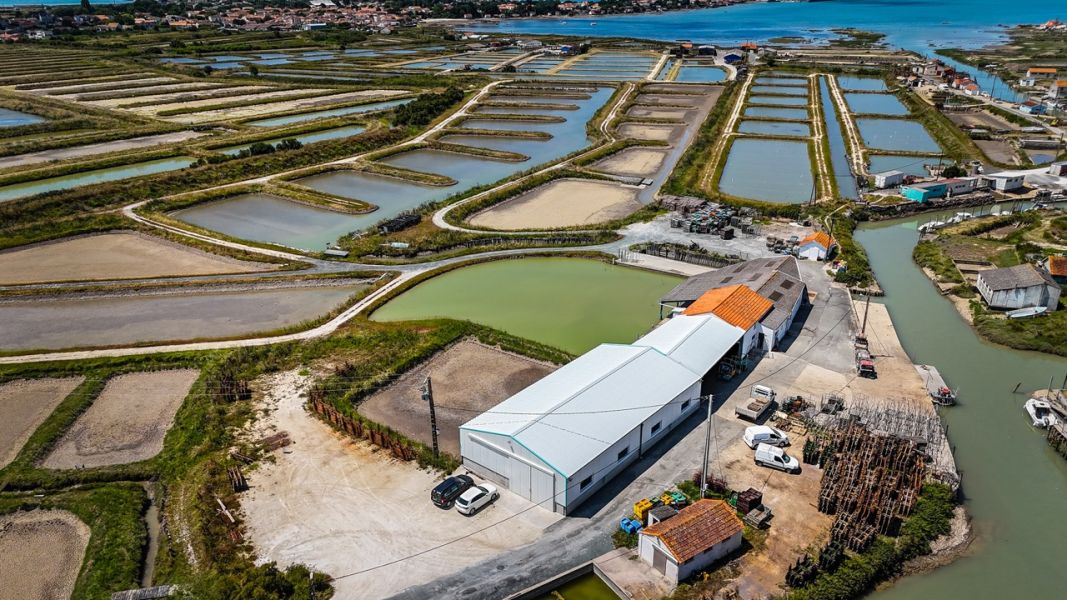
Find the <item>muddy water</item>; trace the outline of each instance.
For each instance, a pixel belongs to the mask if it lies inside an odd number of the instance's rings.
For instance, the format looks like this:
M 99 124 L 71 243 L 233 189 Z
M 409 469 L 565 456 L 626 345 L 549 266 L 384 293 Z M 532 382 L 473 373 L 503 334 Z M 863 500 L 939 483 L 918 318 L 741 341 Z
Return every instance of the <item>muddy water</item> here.
M 16 301 L 0 304 L 0 321 L 5 324 L 0 330 L 0 350 L 58 349 L 200 339 L 215 339 L 272 331 L 299 324 L 328 312 L 364 286 L 356 284 L 335 287 L 295 288 L 234 292 L 176 293 L 172 295 L 24 301 Z
M 877 597 L 889 600 L 922 600 L 934 598 L 1063 598 L 1062 584 L 1054 574 L 1062 572 L 1062 540 L 1067 538 L 1067 522 L 1062 518 L 1067 504 L 1067 463 L 1047 446 L 1041 433 L 1032 429 L 1023 411 L 1024 396 L 1011 393 L 1018 383 L 1022 391 L 1046 387 L 1052 377 L 1059 384 L 1067 373 L 1067 359 L 1013 350 L 982 341 L 911 261 L 911 251 L 918 239 L 917 224 L 936 218 L 929 213 L 920 217 L 862 226 L 855 237 L 866 249 L 878 280 L 887 293 L 884 299 L 903 344 L 913 362 L 935 364 L 953 387 L 960 387 L 960 405 L 942 411 L 963 477 L 963 490 L 978 538 L 972 555 L 928 574 L 906 578 Z
M 781 203 L 794 203 L 806 201 L 810 198 L 813 182 L 807 142 L 748 138 L 737 138 L 732 145 L 719 184 L 720 189 L 725 193 L 739 197 Z M 774 177 L 767 177 L 768 167 L 774 170 Z
M 919 122 L 899 119 L 860 118 L 855 120 L 865 146 L 870 149 L 930 153 L 936 153 L 940 151 L 940 147 Z
M 681 280 L 677 277 L 607 264 L 591 260 L 560 258 L 529 258 L 491 262 L 455 270 L 423 282 L 385 305 L 370 316 L 375 321 L 398 321 L 443 317 L 471 320 L 578 354 L 584 352 L 601 343 L 629 343 L 651 328 L 658 320 L 658 299 Z

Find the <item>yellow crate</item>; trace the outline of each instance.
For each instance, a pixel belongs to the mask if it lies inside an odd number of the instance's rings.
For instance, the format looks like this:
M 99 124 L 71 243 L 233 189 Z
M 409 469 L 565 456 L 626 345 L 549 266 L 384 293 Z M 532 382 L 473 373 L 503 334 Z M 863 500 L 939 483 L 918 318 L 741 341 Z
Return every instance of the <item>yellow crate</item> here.
M 642 499 L 634 504 L 634 514 L 644 523 L 647 519 L 647 512 L 653 508 L 653 503 L 647 499 Z

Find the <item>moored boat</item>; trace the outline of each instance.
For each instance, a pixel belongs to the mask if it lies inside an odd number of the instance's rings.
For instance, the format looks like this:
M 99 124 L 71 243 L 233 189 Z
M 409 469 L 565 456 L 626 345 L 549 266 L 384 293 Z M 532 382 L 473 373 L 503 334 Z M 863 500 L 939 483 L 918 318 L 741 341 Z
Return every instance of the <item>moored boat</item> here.
M 1048 401 L 1035 398 L 1030 398 L 1024 403 L 1024 408 L 1032 420 L 1033 427 L 1047 428 L 1060 422 L 1053 410 L 1051 405 Z

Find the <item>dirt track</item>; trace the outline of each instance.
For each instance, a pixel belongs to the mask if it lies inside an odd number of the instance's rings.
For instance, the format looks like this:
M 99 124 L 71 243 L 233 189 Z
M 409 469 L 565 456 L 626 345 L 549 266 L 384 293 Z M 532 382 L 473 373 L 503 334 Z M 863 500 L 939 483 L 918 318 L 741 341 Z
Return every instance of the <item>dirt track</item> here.
M 33 511 L 0 516 L 0 597 L 24 600 L 65 600 L 71 596 L 90 536 L 90 529 L 74 515 L 66 511 Z
M 73 237 L 45 243 L 11 249 L 0 253 L 0 285 L 82 280 L 123 279 L 237 273 L 270 270 L 273 265 L 238 260 L 212 254 L 157 238 L 133 232 L 114 232 L 105 234 Z
M 506 230 L 542 229 L 601 223 L 626 216 L 639 209 L 641 205 L 637 200 L 637 190 L 624 187 L 617 183 L 574 179 L 560 179 L 526 192 L 477 214 L 469 220 L 475 226 Z
M 174 416 L 199 374 L 195 369 L 176 370 L 128 374 L 111 379 L 100 395 L 63 436 L 41 466 L 56 469 L 100 466 L 141 461 L 153 457 L 162 450 L 164 437 L 173 422 Z
M 12 461 L 32 434 L 61 402 L 79 385 L 84 381 L 84 377 L 70 377 L 11 381 L 0 386 L 0 468 L 6 467 Z
M 459 456 L 458 427 L 478 414 L 495 406 L 500 402 L 554 371 L 555 367 L 468 340 L 459 343 L 436 355 L 420 367 L 406 373 L 393 384 L 375 394 L 359 405 L 359 413 L 379 423 L 385 424 L 412 438 L 430 444 L 428 405 L 422 400 L 421 391 L 425 378 L 431 376 L 441 448 L 448 453 Z

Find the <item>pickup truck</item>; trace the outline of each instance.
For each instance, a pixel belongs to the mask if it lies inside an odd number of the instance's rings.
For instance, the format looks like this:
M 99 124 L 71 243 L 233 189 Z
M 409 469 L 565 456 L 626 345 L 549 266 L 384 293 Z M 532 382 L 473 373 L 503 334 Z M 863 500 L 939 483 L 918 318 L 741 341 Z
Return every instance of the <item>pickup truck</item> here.
M 766 386 L 758 385 L 752 386 L 749 400 L 735 407 L 735 416 L 756 422 L 771 408 L 774 403 L 776 393 L 773 389 Z

